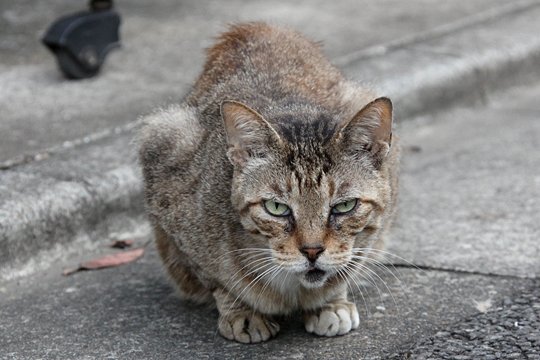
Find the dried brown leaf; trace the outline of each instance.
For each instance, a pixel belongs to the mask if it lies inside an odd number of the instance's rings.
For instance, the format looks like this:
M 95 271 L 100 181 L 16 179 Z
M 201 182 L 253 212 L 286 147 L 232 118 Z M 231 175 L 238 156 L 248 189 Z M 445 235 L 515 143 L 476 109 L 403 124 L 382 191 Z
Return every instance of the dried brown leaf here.
M 67 276 L 79 271 L 86 270 L 96 270 L 111 267 L 115 267 L 129 263 L 134 261 L 141 257 L 144 253 L 144 248 L 142 247 L 126 251 L 108 255 L 85 262 L 81 263 L 79 267 L 75 269 L 68 269 L 63 272 L 63 275 Z

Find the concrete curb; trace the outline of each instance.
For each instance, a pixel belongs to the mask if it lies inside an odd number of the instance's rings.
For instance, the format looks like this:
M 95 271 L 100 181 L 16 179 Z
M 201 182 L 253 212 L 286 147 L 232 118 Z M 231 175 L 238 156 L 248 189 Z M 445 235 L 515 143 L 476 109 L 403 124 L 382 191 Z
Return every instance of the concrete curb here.
M 0 279 L 8 279 L 29 273 L 44 268 L 55 262 L 63 259 L 71 253 L 85 251 L 95 247 L 100 239 L 107 239 L 113 235 L 125 233 L 135 234 L 145 231 L 146 223 L 144 216 L 144 208 L 141 194 L 142 188 L 139 171 L 131 145 L 131 134 L 124 134 L 111 139 L 103 139 L 94 143 L 63 153 L 58 153 L 46 160 L 23 165 L 0 173 L 0 250 Z
M 413 42 L 403 47 L 397 47 L 389 53 L 363 58 L 349 63 L 344 66 L 345 73 L 353 78 L 377 85 L 381 93 L 389 95 L 394 100 L 398 118 L 410 117 L 420 113 L 440 110 L 457 103 L 473 103 L 483 101 L 490 92 L 514 85 L 525 83 L 540 76 L 540 39 L 537 35 L 540 31 L 540 24 L 537 20 L 540 15 L 540 3 L 508 16 L 495 18 L 491 21 L 483 20 L 479 26 L 467 26 L 444 36 L 439 36 L 419 42 Z
M 131 140 L 133 133 L 129 132 L 74 148 L 67 152 L 59 152 L 42 161 L 20 165 L 0 172 L 0 280 L 12 278 L 43 268 L 65 256 L 67 248 L 77 251 L 91 247 L 115 233 L 135 230 L 146 231 L 141 193 L 142 187 L 134 149 Z M 404 118 L 423 112 L 435 111 L 459 102 L 483 101 L 489 92 L 536 77 L 540 74 L 540 24 L 537 20 L 540 16 L 540 7 L 530 6 L 527 11 L 512 12 L 507 16 L 482 19 L 476 27 L 472 25 L 422 41 L 394 47 L 390 51 L 374 56 L 362 57 L 346 64 L 344 69 L 348 76 L 380 85 L 380 91 L 394 99 L 399 118 Z

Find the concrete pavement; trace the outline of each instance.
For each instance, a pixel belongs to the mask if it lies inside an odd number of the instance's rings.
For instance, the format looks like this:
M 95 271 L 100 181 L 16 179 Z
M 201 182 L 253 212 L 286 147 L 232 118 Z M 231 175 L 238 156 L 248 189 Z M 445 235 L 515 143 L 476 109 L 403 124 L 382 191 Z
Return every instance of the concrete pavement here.
M 401 354 L 401 358 L 422 359 L 446 358 L 453 359 L 484 359 L 488 360 L 503 359 L 523 359 L 536 360 L 540 359 L 540 333 L 538 321 L 540 317 L 540 288 L 538 284 L 524 293 L 514 297 L 506 297 L 498 307 L 490 312 L 478 314 L 439 332 L 427 339 L 422 339 L 410 349 Z
M 383 276 L 390 291 L 379 282 L 380 294 L 375 288 L 365 289 L 366 304 L 355 294 L 362 320 L 361 328 L 344 336 L 332 338 L 321 338 L 305 333 L 299 314 L 279 320 L 281 330 L 277 337 L 266 343 L 249 345 L 234 343 L 224 339 L 217 333 L 217 311 L 181 302 L 164 275 L 156 253 L 152 251 L 141 260 L 123 267 L 93 272 L 83 272 L 66 278 L 61 275 L 62 267 L 77 263 L 78 259 L 54 266 L 47 272 L 4 285 L 0 302 L 0 359 L 10 360 L 39 359 L 243 359 L 385 359 L 391 356 L 399 356 L 421 339 L 425 339 L 459 320 L 477 315 L 486 303 L 496 308 L 502 299 L 527 290 L 535 284 L 530 280 L 463 274 L 441 271 L 422 271 L 399 268 L 400 284 L 390 275 Z
M 17 126 L 26 124 L 33 129 L 27 136 L 44 125 L 54 137 L 63 133 L 54 129 L 56 120 L 64 128 L 85 133 L 84 137 L 70 140 L 62 146 L 23 159 L 28 164 L 6 165 L 0 175 L 0 243 L 4 250 L 0 255 L 0 278 L 13 277 L 43 268 L 66 255 L 65 246 L 58 249 L 57 244 L 70 244 L 75 252 L 83 243 L 86 249 L 92 246 L 91 239 L 102 238 L 111 232 L 133 231 L 132 222 L 112 219 L 132 219 L 134 213 L 142 214 L 140 174 L 135 162 L 131 130 L 136 124 L 132 120 L 145 111 L 140 107 L 147 101 L 154 106 L 177 101 L 156 90 L 162 84 L 178 98 L 186 85 L 177 76 L 184 76 L 190 83 L 199 66 L 196 58 L 186 58 L 187 64 L 174 61 L 186 53 L 201 58 L 201 47 L 209 44 L 210 37 L 170 35 L 167 39 L 188 39 L 195 48 L 180 48 L 187 51 L 179 55 L 175 47 L 160 43 L 164 50 L 160 52 L 149 45 L 155 43 L 155 34 L 147 31 L 137 33 L 149 42 L 133 49 L 154 49 L 133 57 L 123 58 L 120 67 L 113 70 L 115 59 L 111 57 L 110 72 L 106 71 L 98 78 L 83 82 L 52 81 L 34 82 L 33 73 L 45 74 L 44 65 L 6 66 L 5 93 L 9 95 L 4 103 L 6 124 L 5 131 L 11 134 L 2 144 L 17 138 Z M 351 37 L 351 43 L 369 47 L 366 51 L 333 48 L 330 57 L 343 64 L 346 73 L 355 79 L 365 78 L 395 100 L 398 120 L 422 111 L 437 111 L 454 103 L 483 101 L 486 95 L 500 87 L 536 77 L 540 62 L 540 23 L 531 20 L 540 15 L 540 1 L 522 1 L 500 6 L 474 1 L 448 12 L 456 17 L 468 8 L 469 18 L 463 18 L 438 28 L 432 18 L 442 18 L 440 7 L 426 7 L 421 1 L 415 6 L 434 30 L 415 35 L 407 34 L 402 42 L 394 39 L 399 29 L 403 30 L 407 25 L 393 25 L 386 38 L 372 34 L 380 32 L 378 28 L 366 33 L 366 38 L 391 39 L 383 52 L 373 52 L 373 42 L 356 40 L 357 36 Z M 175 19 L 164 15 L 168 11 L 153 13 L 156 30 L 165 25 L 172 31 L 180 29 Z M 310 16 L 302 15 L 302 29 L 319 29 L 313 35 L 324 39 L 322 29 L 312 25 Z M 343 13 L 338 6 L 332 12 L 320 12 L 340 23 Z M 92 121 L 101 118 L 108 124 L 118 121 L 118 128 L 104 128 Z M 385 17 L 388 13 L 378 6 L 367 7 L 373 9 L 372 16 Z M 151 60 L 156 53 L 169 61 L 156 67 Z M 74 95 L 81 90 L 91 101 L 74 102 Z M 398 23 L 404 12 L 412 11 L 408 8 L 391 12 Z M 242 13 L 245 9 L 239 5 L 227 9 Z M 117 52 L 117 56 L 128 56 L 130 49 Z M 145 83 L 139 93 L 134 80 Z M 37 96 L 29 96 L 28 89 L 37 89 Z M 127 108 L 116 101 L 129 101 Z M 143 64 L 152 68 L 140 68 L 133 64 Z M 88 133 L 89 129 L 99 129 L 98 133 Z M 359 13 L 350 12 L 355 21 Z M 123 98 L 117 94 L 130 90 Z M 62 114 L 68 114 L 65 120 L 59 120 Z M 483 14 L 480 6 L 489 7 Z M 193 16 L 204 16 L 195 10 Z M 340 32 L 346 38 L 352 33 Z M 119 76 L 131 83 L 121 82 Z M 54 98 L 47 97 L 54 92 Z
M 327 1 L 256 1 L 183 1 L 165 0 L 149 2 L 140 0 L 116 2 L 123 17 L 121 31 L 122 49 L 111 53 L 100 77 L 83 81 L 66 81 L 58 73 L 54 59 L 39 42 L 39 38 L 50 23 L 60 15 L 78 10 L 87 4 L 82 1 L 57 0 L 39 2 L 24 0 L 0 4 L 2 37 L 0 41 L 0 107 L 2 114 L 0 133 L 10 133 L 0 144 L 0 162 L 15 163 L 24 160 L 23 154 L 29 156 L 54 148 L 76 144 L 109 134 L 111 130 L 129 123 L 158 106 L 177 101 L 184 95 L 202 66 L 205 48 L 211 45 L 213 37 L 225 29 L 226 22 L 265 20 L 294 26 L 316 40 L 322 41 L 329 56 L 339 62 L 350 62 L 358 58 L 357 50 L 394 43 L 404 37 L 416 39 L 431 33 L 435 29 L 455 24 L 456 29 L 464 27 L 468 18 L 479 21 L 478 15 L 485 14 L 484 18 L 491 19 L 529 9 L 538 2 L 520 0 L 509 5 L 503 0 L 485 0 L 461 1 L 457 4 L 434 4 L 426 0 L 408 1 L 407 6 L 399 6 L 400 0 L 389 0 L 359 4 L 353 0 L 331 3 Z
M 416 148 L 421 151 L 407 153 L 403 160 L 401 211 L 389 246 L 416 264 L 456 270 L 536 278 L 540 277 L 540 224 L 537 219 L 540 212 L 540 153 L 538 149 L 540 137 L 540 107 L 538 103 L 540 84 L 516 88 L 488 99 L 488 105 L 483 108 L 454 109 L 439 115 L 419 118 L 414 122 L 402 122 L 401 127 L 405 147 Z
M 361 328 L 345 336 L 330 339 L 313 337 L 304 332 L 299 316 L 281 319 L 282 331 L 277 338 L 267 343 L 248 346 L 232 343 L 221 338 L 216 332 L 217 313 L 213 310 L 180 302 L 166 279 L 155 251 L 151 247 L 143 259 L 123 267 L 62 277 L 61 270 L 79 263 L 80 257 L 57 263 L 46 271 L 0 285 L 0 344 L 5 359 L 50 358 L 124 358 L 129 359 L 168 358 L 303 359 L 317 358 L 328 359 L 442 358 L 454 359 L 501 358 L 534 359 L 539 352 L 540 327 L 538 287 L 538 249 L 533 224 L 537 214 L 529 207 L 520 212 L 521 203 L 514 193 L 502 191 L 499 197 L 491 196 L 502 178 L 501 173 L 512 174 L 510 183 L 516 185 L 532 206 L 536 206 L 535 188 L 520 186 L 521 182 L 536 181 L 537 173 L 523 170 L 520 162 L 505 161 L 502 151 L 517 159 L 538 160 L 539 153 L 531 153 L 527 140 L 536 141 L 538 109 L 535 102 L 540 94 L 540 82 L 537 86 L 514 89 L 494 96 L 487 106 L 461 108 L 439 114 L 427 124 L 421 117 L 402 124 L 399 131 L 404 140 L 403 191 L 399 221 L 388 250 L 426 268 L 422 270 L 408 264 L 380 273 L 385 282 L 362 289 L 365 299 L 356 291 L 355 298 L 363 318 Z M 499 237 L 495 239 L 489 234 L 496 221 L 501 221 Z M 521 108 L 520 117 L 508 122 L 508 114 Z M 476 181 L 475 194 L 460 182 Z M 85 258 L 112 251 L 103 247 L 98 251 L 85 254 Z M 469 146 L 477 150 L 478 159 L 467 154 Z M 507 217 L 519 216 L 522 221 L 506 223 Z M 500 144 L 501 151 L 489 151 L 493 144 Z M 516 277 L 525 273 L 534 279 Z M 457 208 L 452 198 L 464 205 Z M 518 146 L 511 139 L 520 138 Z M 481 137 L 474 129 L 482 129 Z M 459 133 L 476 138 L 460 137 Z

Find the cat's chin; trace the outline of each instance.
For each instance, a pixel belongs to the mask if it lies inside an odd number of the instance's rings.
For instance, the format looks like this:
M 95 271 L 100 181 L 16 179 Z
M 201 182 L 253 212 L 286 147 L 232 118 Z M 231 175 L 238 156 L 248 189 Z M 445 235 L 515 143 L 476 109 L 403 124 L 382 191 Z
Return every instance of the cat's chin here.
M 320 269 L 312 269 L 298 274 L 300 282 L 302 286 L 309 289 L 313 289 L 322 287 L 325 283 L 328 278 L 328 272 L 324 271 Z

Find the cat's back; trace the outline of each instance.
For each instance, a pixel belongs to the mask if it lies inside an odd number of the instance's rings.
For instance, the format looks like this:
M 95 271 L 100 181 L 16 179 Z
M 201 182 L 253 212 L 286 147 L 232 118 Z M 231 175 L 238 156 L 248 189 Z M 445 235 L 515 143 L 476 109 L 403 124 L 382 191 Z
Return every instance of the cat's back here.
M 232 25 L 228 31 L 219 36 L 215 45 L 208 50 L 207 59 L 202 73 L 188 98 L 188 102 L 196 107 L 215 106 L 217 101 L 227 97 L 246 102 L 257 108 L 256 102 L 272 99 L 273 102 L 290 101 L 295 97 L 323 105 L 332 106 L 339 98 L 339 88 L 343 80 L 341 73 L 326 59 L 318 44 L 308 39 L 301 34 L 289 28 L 258 22 Z

